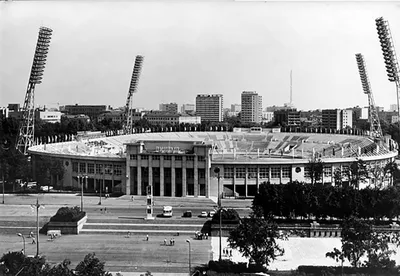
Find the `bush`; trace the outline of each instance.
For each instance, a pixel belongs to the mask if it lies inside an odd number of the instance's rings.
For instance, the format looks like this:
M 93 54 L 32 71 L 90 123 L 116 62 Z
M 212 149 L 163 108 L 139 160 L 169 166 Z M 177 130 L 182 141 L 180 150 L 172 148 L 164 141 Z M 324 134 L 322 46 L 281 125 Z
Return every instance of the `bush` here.
M 399 267 L 390 269 L 383 269 L 363 267 L 356 268 L 352 267 L 344 266 L 343 269 L 343 274 L 346 275 L 377 275 L 375 276 L 382 275 L 399 275 Z M 317 276 L 324 275 L 341 275 L 342 269 L 340 266 L 299 266 L 297 271 L 301 274 L 306 275 L 313 275 Z
M 79 206 L 74 206 L 76 207 L 61 207 L 53 217 L 51 217 L 50 221 L 57 222 L 76 222 L 83 218 L 86 214 L 85 212 L 81 212 Z
M 229 223 L 235 224 L 239 223 L 240 219 L 240 217 L 236 210 L 234 209 L 228 209 L 222 211 L 222 223 L 227 224 L 231 224 Z M 213 216 L 212 218 L 212 222 L 215 223 L 219 223 L 219 211 L 217 211 Z
M 247 268 L 247 263 L 242 262 L 240 263 L 235 263 L 229 260 L 223 260 L 219 261 L 209 261 L 208 265 L 208 269 L 215 272 L 220 273 L 248 273 L 263 272 L 267 272 L 267 269 L 262 266 L 258 266 L 254 264 L 250 264 Z

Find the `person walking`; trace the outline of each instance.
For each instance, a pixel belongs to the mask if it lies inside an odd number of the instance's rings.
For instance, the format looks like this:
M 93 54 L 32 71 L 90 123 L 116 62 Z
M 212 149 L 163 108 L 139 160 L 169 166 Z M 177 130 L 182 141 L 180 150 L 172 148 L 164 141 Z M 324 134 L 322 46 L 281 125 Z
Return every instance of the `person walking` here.
M 147 233 L 146 237 L 146 241 L 149 241 L 149 237 Z
M 167 241 L 165 237 L 164 240 L 164 245 L 167 245 Z

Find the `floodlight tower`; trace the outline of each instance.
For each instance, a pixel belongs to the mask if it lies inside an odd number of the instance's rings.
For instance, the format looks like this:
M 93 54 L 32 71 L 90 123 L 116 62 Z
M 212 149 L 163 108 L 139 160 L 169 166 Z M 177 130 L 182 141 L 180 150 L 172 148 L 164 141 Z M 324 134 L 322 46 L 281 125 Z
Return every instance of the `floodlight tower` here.
M 400 125 L 400 107 L 399 103 L 400 99 L 400 70 L 398 61 L 397 56 L 395 50 L 394 43 L 392 38 L 388 21 L 382 17 L 375 19 L 376 23 L 377 31 L 379 38 L 386 68 L 388 79 L 391 82 L 395 82 L 396 86 L 397 98 L 398 118 L 398 122 Z
M 18 140 L 16 144 L 16 148 L 23 154 L 27 154 L 27 149 L 34 144 L 34 92 L 36 84 L 40 84 L 41 82 L 45 66 L 50 42 L 52 34 L 52 29 L 45 27 L 40 27 L 38 39 L 34 56 L 33 64 L 32 66 L 23 108 L 23 119 L 20 125 L 19 131 Z
M 133 112 L 132 108 L 133 94 L 137 92 L 137 88 L 142 68 L 144 57 L 140 55 L 137 55 L 136 57 L 132 75 L 130 86 L 126 103 L 125 110 L 124 128 L 125 134 L 131 134 L 133 130 Z
M 368 114 L 370 125 L 370 135 L 376 138 L 380 138 L 383 136 L 377 110 L 375 104 L 371 87 L 366 68 L 366 64 L 363 56 L 361 53 L 355 54 L 361 81 L 364 93 L 368 95 L 368 110 L 369 114 Z

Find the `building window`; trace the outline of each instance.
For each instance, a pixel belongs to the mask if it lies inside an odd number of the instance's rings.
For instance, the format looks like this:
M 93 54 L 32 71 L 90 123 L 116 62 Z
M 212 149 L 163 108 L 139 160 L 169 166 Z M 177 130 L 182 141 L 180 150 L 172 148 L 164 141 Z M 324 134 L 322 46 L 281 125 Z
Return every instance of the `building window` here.
M 72 168 L 73 172 L 78 172 L 78 163 L 76 162 L 72 162 Z
M 96 164 L 96 174 L 102 174 L 103 172 L 103 164 Z
M 137 160 L 137 155 L 130 154 L 130 160 Z
M 190 179 L 194 179 L 194 169 L 187 169 L 186 172 L 187 178 Z
M 323 168 L 324 177 L 331 177 L 332 175 L 332 167 L 327 167 L 327 166 Z
M 141 160 L 148 160 L 149 158 L 149 156 L 147 155 L 141 155 Z
M 186 156 L 186 160 L 189 161 L 194 161 L 194 156 Z
M 204 179 L 205 177 L 205 169 L 198 169 L 198 175 L 199 179 Z
M 203 156 L 198 156 L 198 161 L 205 161 L 205 157 Z
M 171 160 L 171 156 L 170 155 L 166 155 L 165 157 L 164 155 L 164 160 Z
M 264 179 L 268 179 L 269 177 L 269 168 L 267 167 L 261 167 L 260 169 L 259 167 L 260 178 Z
M 234 170 L 233 167 L 224 167 L 224 178 L 233 178 L 234 174 Z
M 104 170 L 105 174 L 113 175 L 112 174 L 112 166 L 111 164 L 108 164 L 104 165 Z
M 245 168 L 243 167 L 240 167 L 236 168 L 236 178 L 245 178 Z
M 306 178 L 310 178 L 311 176 L 311 171 L 310 167 L 306 166 L 305 168 L 304 166 L 304 177 Z
M 160 156 L 158 155 L 153 155 L 152 158 L 152 160 L 160 160 Z
M 280 167 L 272 167 L 271 170 L 271 178 L 280 178 Z
M 182 161 L 182 156 L 175 156 L 175 160 L 178 161 Z
M 257 178 L 257 168 L 249 168 L 247 170 L 249 180 L 250 179 Z
M 89 163 L 88 166 L 88 174 L 94 174 L 94 164 Z
M 282 178 L 291 178 L 291 167 L 290 167 L 286 166 L 288 167 L 282 167 Z
M 120 165 L 114 165 L 114 175 L 115 175 L 119 176 L 122 175 L 122 166 Z
M 86 173 L 86 163 L 79 163 L 79 173 Z

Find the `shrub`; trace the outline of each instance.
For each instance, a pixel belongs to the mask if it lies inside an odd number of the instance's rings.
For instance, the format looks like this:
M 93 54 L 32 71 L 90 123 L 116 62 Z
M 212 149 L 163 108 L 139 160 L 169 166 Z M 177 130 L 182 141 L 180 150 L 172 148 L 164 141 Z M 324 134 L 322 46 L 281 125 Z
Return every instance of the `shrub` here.
M 77 206 L 73 207 L 61 207 L 53 217 L 51 217 L 50 221 L 57 222 L 76 222 L 83 218 L 84 217 L 86 213 L 85 212 L 81 212 L 79 207 Z
M 208 269 L 217 273 L 248 273 L 263 272 L 267 272 L 267 269 L 262 266 L 258 266 L 254 264 L 250 264 L 247 268 L 247 263 L 242 262 L 238 263 L 235 263 L 230 260 L 222 260 L 220 261 L 209 261 L 208 265 Z
M 240 219 L 240 217 L 236 210 L 234 209 L 228 209 L 222 211 L 222 223 L 227 224 L 231 223 L 235 224 L 239 223 Z M 219 223 L 219 211 L 217 211 L 213 216 L 212 218 L 212 222 L 215 223 Z

